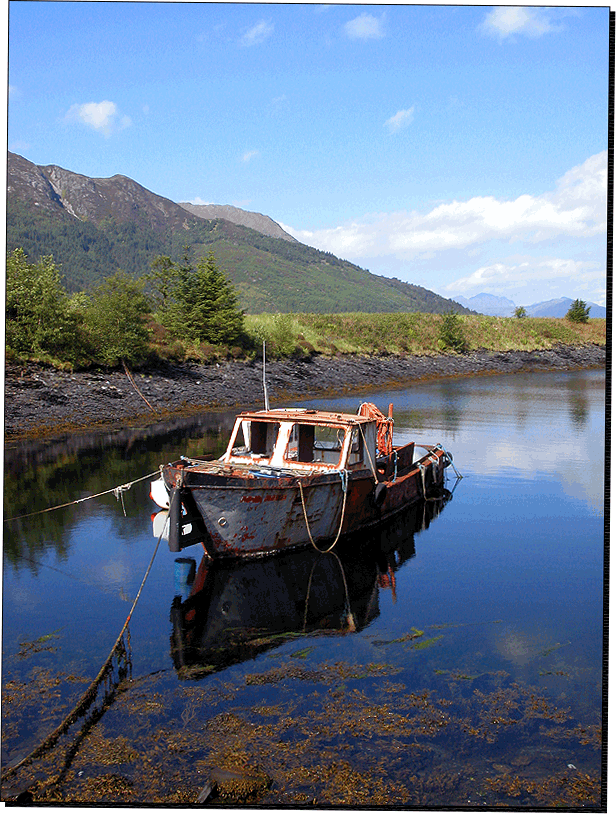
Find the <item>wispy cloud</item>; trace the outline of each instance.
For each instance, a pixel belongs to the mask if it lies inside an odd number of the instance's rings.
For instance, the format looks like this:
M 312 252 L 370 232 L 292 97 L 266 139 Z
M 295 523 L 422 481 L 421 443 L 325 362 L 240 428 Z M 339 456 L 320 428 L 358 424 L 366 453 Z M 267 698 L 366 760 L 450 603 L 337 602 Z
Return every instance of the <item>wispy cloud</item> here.
M 412 122 L 414 114 L 414 107 L 404 110 L 400 110 L 383 124 L 392 134 L 396 133 L 407 126 Z
M 241 38 L 240 43 L 244 46 L 250 46 L 262 43 L 264 41 L 273 33 L 274 25 L 270 22 L 262 20 L 247 30 Z
M 79 122 L 101 133 L 107 137 L 131 125 L 131 121 L 128 116 L 121 114 L 114 102 L 106 100 L 101 102 L 92 102 L 81 104 L 74 104 L 66 114 L 66 120 Z
M 15 101 L 21 98 L 21 92 L 17 87 L 13 85 L 8 85 L 8 97 L 9 101 Z
M 241 159 L 244 163 L 248 163 L 249 162 L 254 158 L 259 155 L 259 151 L 257 150 L 250 150 L 252 151 L 247 151 L 242 155 L 242 159 Z
M 581 261 L 559 258 L 527 258 L 517 262 L 511 261 L 506 263 L 498 262 L 479 268 L 469 275 L 452 282 L 444 287 L 445 292 L 464 293 L 476 291 L 502 291 L 541 282 L 548 283 L 575 279 L 577 284 L 585 288 L 605 281 L 605 267 L 594 261 Z
M 606 233 L 607 152 L 603 151 L 567 172 L 557 183 L 554 191 L 535 196 L 525 194 L 513 200 L 499 200 L 492 196 L 475 197 L 465 201 L 454 201 L 437 206 L 427 213 L 403 211 L 365 217 L 360 220 L 320 231 L 299 231 L 287 226 L 283 227 L 300 241 L 349 259 L 392 255 L 403 260 L 420 257 L 429 252 L 437 253 L 449 250 L 471 249 L 494 239 L 508 242 L 522 240 L 534 244 L 559 237 L 586 238 Z
M 383 21 L 383 17 L 379 18 L 365 12 L 353 19 L 347 22 L 344 27 L 344 31 L 350 39 L 357 40 L 379 39 L 385 36 Z
M 201 43 L 214 42 L 220 39 L 221 36 L 224 32 L 226 27 L 226 23 L 218 23 L 211 28 L 200 32 L 196 36 L 197 42 Z
M 25 152 L 29 150 L 32 146 L 29 142 L 25 142 L 20 140 L 15 140 L 17 141 L 10 142 L 8 146 L 9 150 L 16 152 Z
M 480 28 L 486 34 L 503 39 L 510 36 L 519 34 L 535 38 L 559 28 L 551 22 L 549 10 L 540 8 L 507 6 L 508 7 L 495 7 L 485 18 Z

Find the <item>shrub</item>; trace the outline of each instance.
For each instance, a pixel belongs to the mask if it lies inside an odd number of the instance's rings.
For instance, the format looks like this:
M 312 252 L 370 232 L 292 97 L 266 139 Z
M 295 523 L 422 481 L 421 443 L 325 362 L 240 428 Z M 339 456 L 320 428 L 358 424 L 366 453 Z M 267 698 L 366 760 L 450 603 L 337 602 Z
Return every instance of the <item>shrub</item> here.
M 467 343 L 464 334 L 461 317 L 455 312 L 450 311 L 442 315 L 438 338 L 438 344 L 440 349 L 450 349 L 456 352 L 462 353 L 467 349 Z
M 6 272 L 6 346 L 10 352 L 21 358 L 34 358 L 48 361 L 55 360 L 72 364 L 81 362 L 86 352 L 84 335 L 78 310 L 73 308 L 61 281 L 61 275 L 51 256 L 42 258 L 37 264 L 30 263 L 22 249 L 17 249 L 7 255 Z
M 96 361 L 107 366 L 114 366 L 123 360 L 128 363 L 139 364 L 147 357 L 149 349 L 149 331 L 144 321 L 150 312 L 149 304 L 143 292 L 144 281 L 134 279 L 121 270 L 96 287 L 92 295 L 89 304 L 85 309 L 84 320 L 90 334 Z
M 292 314 L 264 314 L 257 318 L 253 318 L 250 330 L 250 337 L 254 344 L 257 353 L 260 353 L 264 340 L 266 344 L 266 358 L 282 358 L 289 357 L 298 352 L 304 353 L 302 345 L 298 340 L 299 333 L 294 318 Z

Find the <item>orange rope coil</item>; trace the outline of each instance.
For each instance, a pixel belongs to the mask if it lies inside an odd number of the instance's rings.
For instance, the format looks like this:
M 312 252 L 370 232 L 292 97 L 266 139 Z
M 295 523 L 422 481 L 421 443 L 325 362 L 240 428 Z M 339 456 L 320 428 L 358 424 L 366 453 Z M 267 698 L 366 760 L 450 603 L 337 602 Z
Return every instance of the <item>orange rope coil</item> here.
M 377 448 L 380 455 L 388 455 L 392 453 L 393 449 L 393 404 L 389 404 L 389 414 L 387 418 L 373 403 L 365 402 L 360 405 L 358 415 L 371 418 L 375 420 L 377 425 Z

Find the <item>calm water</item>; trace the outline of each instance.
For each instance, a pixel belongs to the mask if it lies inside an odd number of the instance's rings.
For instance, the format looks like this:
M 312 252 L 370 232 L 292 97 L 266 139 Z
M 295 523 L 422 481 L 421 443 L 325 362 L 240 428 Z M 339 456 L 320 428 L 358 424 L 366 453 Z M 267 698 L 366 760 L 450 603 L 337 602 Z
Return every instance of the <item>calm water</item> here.
M 106 682 L 106 693 L 49 753 L 9 781 L 10 790 L 33 789 L 37 800 L 191 803 L 214 768 L 268 776 L 248 805 L 421 806 L 600 806 L 601 760 L 605 377 L 601 371 L 482 377 L 427 383 L 403 390 L 365 395 L 384 411 L 394 402 L 395 439 L 440 442 L 452 453 L 463 480 L 449 479 L 450 500 L 411 512 L 376 539 L 363 541 L 362 556 L 319 555 L 314 552 L 231 568 L 208 568 L 196 546 L 182 551 L 182 564 L 162 544 L 130 625 L 126 656 Z M 5 524 L 3 631 L 3 767 L 24 757 L 63 719 L 103 664 L 125 620 L 156 543 L 147 479 L 116 498 L 113 494 Z M 8 449 L 5 456 L 5 517 L 10 517 L 73 501 L 144 476 L 179 454 L 222 453 L 234 416 L 220 414 L 161 427 L 158 436 L 145 430 Z M 360 400 L 350 397 L 310 405 L 355 411 Z

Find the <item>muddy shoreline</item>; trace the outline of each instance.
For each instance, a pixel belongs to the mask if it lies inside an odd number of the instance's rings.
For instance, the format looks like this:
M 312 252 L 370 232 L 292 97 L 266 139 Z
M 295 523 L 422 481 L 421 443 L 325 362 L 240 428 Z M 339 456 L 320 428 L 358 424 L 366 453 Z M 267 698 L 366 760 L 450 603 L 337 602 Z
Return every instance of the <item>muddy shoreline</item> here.
M 227 361 L 223 363 L 167 365 L 132 372 L 132 379 L 123 371 L 90 371 L 69 373 L 38 365 L 7 365 L 5 372 L 5 441 L 53 437 L 61 434 L 159 421 L 165 418 L 262 404 L 262 367 L 260 362 Z M 414 356 L 341 356 L 330 358 L 317 356 L 304 360 L 288 360 L 267 363 L 268 394 L 271 404 L 287 400 L 340 395 L 388 387 L 405 386 L 415 381 L 439 378 L 540 370 L 566 370 L 605 367 L 606 347 L 590 344 L 582 346 L 558 346 L 549 350 L 495 352 L 481 351 L 458 355 Z

